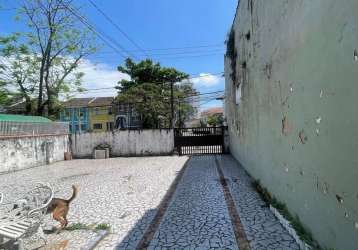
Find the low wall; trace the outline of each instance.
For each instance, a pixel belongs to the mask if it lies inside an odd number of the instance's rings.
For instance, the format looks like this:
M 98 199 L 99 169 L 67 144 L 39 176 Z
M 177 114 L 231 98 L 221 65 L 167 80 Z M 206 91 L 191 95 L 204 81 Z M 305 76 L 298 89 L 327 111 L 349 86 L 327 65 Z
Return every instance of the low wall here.
M 0 138 L 0 173 L 8 172 L 49 164 L 53 162 L 64 160 L 64 154 L 69 148 L 68 142 L 69 140 L 68 135 L 57 135 L 55 136 L 44 136 L 8 138 Z
M 126 156 L 138 156 L 161 155 L 165 155 L 172 154 L 174 147 L 174 134 L 172 129 L 151 130 L 132 130 L 90 133 L 84 133 L 71 135 L 72 147 L 71 145 L 73 157 L 78 158 L 91 158 L 95 147 L 101 144 L 107 144 L 111 146 L 111 157 Z

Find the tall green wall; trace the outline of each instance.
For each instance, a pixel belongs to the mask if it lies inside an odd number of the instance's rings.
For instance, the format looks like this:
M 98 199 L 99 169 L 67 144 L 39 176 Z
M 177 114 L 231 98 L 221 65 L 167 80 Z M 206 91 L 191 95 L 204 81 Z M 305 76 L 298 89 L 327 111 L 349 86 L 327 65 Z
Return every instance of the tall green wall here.
M 241 0 L 237 12 L 233 25 L 235 33 L 235 44 L 238 54 L 236 61 L 236 83 L 232 81 L 232 66 L 230 57 L 225 57 L 226 97 L 225 109 L 230 135 L 230 151 L 255 179 L 259 179 L 264 186 L 281 201 L 285 203 L 293 214 L 297 214 L 303 223 L 312 233 L 315 239 L 324 247 L 339 249 L 358 249 L 358 0 Z M 235 101 L 236 87 L 241 84 L 242 97 L 238 105 Z

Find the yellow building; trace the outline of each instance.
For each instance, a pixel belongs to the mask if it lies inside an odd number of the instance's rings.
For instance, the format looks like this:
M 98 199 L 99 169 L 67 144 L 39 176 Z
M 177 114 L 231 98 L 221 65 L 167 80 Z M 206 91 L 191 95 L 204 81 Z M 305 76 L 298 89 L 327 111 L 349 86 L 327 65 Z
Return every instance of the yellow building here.
M 97 97 L 88 102 L 89 114 L 89 130 L 95 132 L 109 131 L 113 129 L 114 127 L 114 117 L 112 105 L 114 98 L 112 97 Z

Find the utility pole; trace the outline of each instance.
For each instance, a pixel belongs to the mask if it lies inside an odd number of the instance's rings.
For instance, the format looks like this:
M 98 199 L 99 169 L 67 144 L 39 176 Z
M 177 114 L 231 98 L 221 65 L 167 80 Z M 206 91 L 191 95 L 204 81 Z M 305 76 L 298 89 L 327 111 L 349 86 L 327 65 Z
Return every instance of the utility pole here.
M 173 90 L 174 92 L 173 88 L 174 82 L 172 82 L 170 83 L 171 89 L 171 128 L 174 128 L 174 124 L 175 126 L 174 121 L 174 95 Z
M 178 111 L 179 125 L 178 123 L 179 127 L 180 129 L 182 127 L 181 112 L 180 108 L 181 108 L 180 104 L 180 100 L 178 100 Z

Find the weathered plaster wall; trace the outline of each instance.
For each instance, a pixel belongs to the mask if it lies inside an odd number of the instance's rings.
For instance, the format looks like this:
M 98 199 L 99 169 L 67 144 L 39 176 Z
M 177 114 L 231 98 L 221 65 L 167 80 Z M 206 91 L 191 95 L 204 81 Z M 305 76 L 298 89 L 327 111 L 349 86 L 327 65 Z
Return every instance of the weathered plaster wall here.
M 24 169 L 43 165 L 58 161 L 64 160 L 64 153 L 69 150 L 68 146 L 68 135 L 59 135 L 57 136 L 50 136 L 28 137 L 8 139 L 0 139 L 0 173 L 2 173 Z
M 74 157 L 79 158 L 83 158 L 92 157 L 94 148 L 101 144 L 107 144 L 111 146 L 111 156 L 133 156 L 156 155 L 167 155 L 172 153 L 174 149 L 174 135 L 172 130 L 163 129 L 161 130 L 128 130 L 108 132 L 88 133 L 75 134 L 71 136 L 72 142 L 72 152 Z
M 291 0 L 260 1 L 256 0 L 241 0 L 233 26 L 238 54 L 237 63 L 237 82 L 234 84 L 230 75 L 232 71 L 230 58 L 225 58 L 226 86 L 226 108 L 230 137 L 230 151 L 243 165 L 254 178 L 259 179 L 263 185 L 280 200 L 286 203 L 293 214 L 297 214 L 305 226 L 311 230 L 314 236 L 322 246 L 338 249 L 358 249 L 358 113 L 357 109 L 358 79 L 358 0 Z M 235 104 L 235 88 L 241 83 L 242 96 L 240 104 Z

